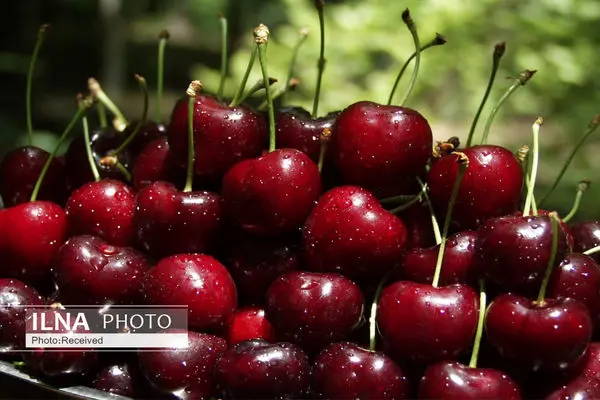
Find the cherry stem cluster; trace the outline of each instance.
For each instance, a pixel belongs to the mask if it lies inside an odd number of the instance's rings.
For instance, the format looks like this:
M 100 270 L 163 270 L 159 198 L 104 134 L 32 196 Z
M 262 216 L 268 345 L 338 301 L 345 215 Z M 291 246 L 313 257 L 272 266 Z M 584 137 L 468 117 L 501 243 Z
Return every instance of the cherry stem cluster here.
M 227 73 L 228 64 L 228 22 L 226 18 L 221 14 L 219 14 L 219 18 L 221 29 L 221 62 L 220 81 L 218 90 L 217 95 L 217 100 L 221 101 L 223 97 Z
M 270 33 L 268 27 L 261 23 L 254 31 L 254 36 L 259 58 L 259 61 L 263 78 L 263 82 L 268 82 L 269 80 L 267 65 L 267 60 L 266 49 L 269 39 Z M 266 99 L 268 106 L 269 134 L 269 152 L 274 151 L 276 147 L 275 120 L 272 95 L 269 86 L 266 89 Z
M 242 103 L 248 98 L 257 92 L 263 89 L 267 90 L 267 88 L 279 81 L 275 78 L 270 77 L 268 78 L 268 82 L 266 85 L 264 79 L 262 79 L 262 78 L 255 83 L 242 97 L 240 103 Z
M 114 151 L 110 152 L 110 156 L 116 156 L 119 154 L 131 144 L 141 130 L 147 119 L 149 104 L 149 97 L 145 78 L 137 74 L 134 75 L 134 76 L 142 92 L 143 98 L 144 100 L 142 116 L 136 125 L 135 129 L 121 145 Z
M 247 82 L 250 74 L 253 68 L 258 50 L 256 46 L 252 51 L 248 64 L 241 82 L 232 100 L 229 105 L 231 107 L 237 106 L 241 104 Z
M 27 76 L 26 97 L 26 119 L 29 144 L 31 145 L 33 141 L 33 133 L 32 110 L 31 103 L 32 95 L 33 77 L 39 54 L 40 51 L 45 39 L 47 30 L 51 26 L 48 24 L 43 24 L 39 28 L 35 45 L 30 62 Z
M 170 37 L 168 30 L 164 30 L 159 33 L 158 51 L 157 68 L 157 89 L 156 108 L 156 112 L 155 121 L 160 124 L 162 121 L 162 101 L 164 86 L 164 56 L 166 45 Z
M 88 78 L 88 88 L 93 97 L 103 104 L 116 118 L 117 122 L 116 126 L 117 125 L 123 127 L 127 126 L 127 120 L 119 109 L 103 90 L 98 81 L 94 78 Z
M 286 94 L 292 90 L 293 80 L 295 70 L 297 62 L 297 58 L 301 47 L 304 42 L 305 42 L 308 35 L 308 29 L 304 27 L 300 29 L 298 39 L 293 49 L 292 53 L 292 57 L 290 61 L 287 78 L 285 82 L 285 87 L 283 91 L 280 96 L 281 105 L 284 102 Z
M 479 351 L 484 328 L 485 317 L 487 308 L 487 298 L 485 290 L 485 282 L 482 278 L 479 281 L 479 291 L 480 297 L 479 306 L 478 323 L 469 365 L 470 368 L 476 368 L 477 366 Z
M 318 14 L 320 29 L 320 51 L 319 58 L 317 64 L 317 79 L 314 99 L 313 104 L 312 115 L 311 113 L 312 118 L 316 118 L 318 116 L 318 112 L 321 88 L 322 84 L 322 79 L 326 64 L 325 53 L 325 32 L 324 9 L 324 0 L 315 0 L 315 4 Z
M 554 266 L 558 249 L 559 226 L 559 222 L 558 215 L 554 212 L 550 212 L 549 216 L 551 220 L 552 238 L 552 244 L 551 248 L 550 257 L 540 289 L 537 298 L 536 303 L 539 305 L 543 305 L 545 301 L 545 296 L 546 292 Z
M 584 194 L 588 189 L 591 183 L 589 180 L 583 180 L 577 185 L 577 189 L 575 198 L 571 209 L 567 215 L 562 219 L 564 223 L 568 223 L 576 214 L 579 208 L 581 200 Z
M 191 192 L 193 187 L 195 155 L 194 142 L 194 111 L 196 98 L 202 88 L 202 84 L 201 81 L 193 80 L 186 91 L 186 95 L 188 96 L 188 156 L 187 165 L 186 180 L 183 192 Z
M 539 160 L 539 132 L 540 128 L 543 123 L 543 118 L 538 117 L 535 122 L 532 126 L 533 139 L 532 158 L 532 162 L 529 182 L 527 194 L 523 210 L 523 216 L 529 216 L 532 209 L 532 204 L 534 201 L 534 192 L 537 175 Z M 533 216 L 537 215 L 537 205 L 534 209 Z
M 412 36 L 414 42 L 415 52 L 415 63 L 412 76 L 407 89 L 400 103 L 400 107 L 404 105 L 412 92 L 415 86 L 420 66 L 421 56 L 421 49 L 420 42 L 416 26 L 410 14 L 409 9 L 406 9 L 402 14 L 402 19 L 408 28 Z

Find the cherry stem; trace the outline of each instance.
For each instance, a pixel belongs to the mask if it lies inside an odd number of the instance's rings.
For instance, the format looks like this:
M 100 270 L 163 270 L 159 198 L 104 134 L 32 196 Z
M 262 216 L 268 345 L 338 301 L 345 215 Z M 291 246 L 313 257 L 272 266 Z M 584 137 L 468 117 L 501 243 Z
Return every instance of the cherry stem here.
M 99 119 L 100 127 L 104 129 L 107 128 L 108 124 L 107 120 L 106 109 L 104 105 L 100 102 L 97 102 L 96 105 Z
M 324 9 L 324 0 L 315 0 L 315 6 L 317 10 L 318 14 L 320 30 L 320 51 L 319 58 L 317 64 L 317 80 L 314 99 L 313 104 L 312 115 L 311 113 L 312 118 L 316 118 L 318 114 L 320 95 L 322 83 L 322 79 L 326 64 L 325 53 L 325 32 Z
M 293 78 L 299 52 L 302 45 L 305 41 L 308 35 L 308 29 L 305 27 L 300 29 L 298 39 L 293 49 L 292 56 L 289 67 L 286 81 L 286 85 L 284 90 L 280 97 L 280 100 L 283 105 L 286 94 L 292 90 Z
M 36 200 L 43 181 L 52 162 L 61 146 L 63 145 L 72 130 L 78 122 L 91 106 L 92 106 L 93 102 L 90 98 L 79 101 L 78 110 L 77 112 L 59 138 L 53 150 L 47 159 L 33 189 L 30 199 L 32 202 Z
M 564 223 L 568 223 L 576 214 L 579 208 L 582 197 L 589 187 L 591 183 L 589 180 L 582 180 L 578 185 L 576 194 L 573 205 L 571 209 L 567 215 L 562 219 Z
M 538 168 L 539 160 L 539 133 L 540 127 L 543 123 L 543 118 L 538 117 L 532 127 L 533 136 L 532 161 L 530 176 L 526 200 L 524 206 L 523 212 L 523 216 L 529 216 L 534 198 L 534 191 Z M 534 216 L 537 215 L 537 207 L 533 214 Z M 527 175 L 525 178 L 527 179 Z
M 259 60 L 263 78 L 263 82 L 268 82 L 269 78 L 267 68 L 266 48 L 268 43 L 270 33 L 268 27 L 261 23 L 257 28 L 254 29 L 254 37 L 257 48 Z M 269 124 L 269 152 L 274 151 L 276 147 L 275 122 L 273 101 L 270 88 L 266 88 L 266 99 L 267 103 Z
M 584 143 L 587 139 L 596 129 L 600 124 L 600 115 L 596 115 L 590 122 L 587 127 L 584 133 L 575 147 L 572 151 L 555 180 L 553 184 L 546 194 L 545 194 L 539 203 L 541 207 L 543 204 L 553 192 L 555 190 L 575 156 Z
M 479 351 L 484 328 L 484 323 L 487 306 L 487 298 L 485 290 L 485 282 L 482 278 L 479 281 L 479 290 L 480 294 L 479 311 L 477 328 L 472 351 L 470 360 L 469 365 L 470 368 L 476 368 L 477 366 Z
M 379 299 L 382 291 L 391 273 L 390 271 L 383 276 L 376 289 L 371 307 L 369 321 L 369 337 L 370 341 L 369 348 L 372 352 L 376 350 L 376 336 L 377 338 L 376 329 L 376 320 L 378 304 Z
M 329 128 L 324 128 L 320 136 L 320 151 L 318 161 L 318 169 L 321 174 L 322 172 L 323 166 L 328 145 L 331 135 L 331 129 Z
M 164 56 L 166 45 L 170 37 L 168 30 L 164 30 L 159 33 L 158 51 L 157 68 L 157 88 L 156 111 L 155 120 L 158 125 L 162 122 L 162 113 L 161 109 L 164 86 Z
M 202 87 L 202 83 L 197 80 L 193 80 L 186 91 L 186 95 L 189 97 L 188 102 L 188 154 L 186 180 L 183 192 L 191 192 L 193 185 L 195 156 L 194 147 L 194 121 L 193 119 L 194 115 L 195 101 Z
M 457 156 L 458 170 L 457 176 L 452 191 L 444 223 L 441 241 L 436 264 L 432 285 L 434 287 L 438 287 L 439 281 L 441 274 L 442 264 L 444 256 L 445 248 L 451 221 L 452 213 L 463 177 L 469 165 L 469 160 L 465 153 L 455 152 Z
M 436 244 L 441 244 L 442 240 L 440 231 L 439 224 L 435 215 L 432 204 L 428 196 L 428 192 L 427 185 L 423 183 L 423 182 L 419 177 L 417 179 L 422 189 L 422 192 L 426 202 L 430 215 L 432 223 L 432 227 Z
M 116 118 L 116 125 L 122 127 L 126 127 L 128 123 L 126 119 L 122 113 L 112 100 L 105 93 L 99 83 L 95 78 L 88 78 L 88 88 L 91 92 L 92 96 L 102 103 Z
M 600 245 L 598 245 L 583 252 L 582 254 L 587 255 L 592 255 L 596 253 L 600 252 Z
M 272 99 L 275 103 L 275 100 L 281 97 L 283 97 L 286 93 L 288 91 L 294 90 L 299 83 L 299 79 L 292 78 L 291 83 L 287 86 L 283 88 L 279 88 L 273 95 L 272 93 Z M 268 106 L 266 99 L 256 108 L 259 110 L 264 111 Z M 286 87 L 290 89 L 286 89 L 286 88 Z
M 548 264 L 545 273 L 537 298 L 536 303 L 539 305 L 543 305 L 545 302 L 545 296 L 547 287 L 549 283 L 552 272 L 555 262 L 558 248 L 559 224 L 558 216 L 555 212 L 551 212 L 548 214 L 551 220 L 552 234 L 552 244 L 549 263 Z
M 260 79 L 244 94 L 240 102 L 241 104 L 245 101 L 251 96 L 257 92 L 263 89 L 267 90 L 267 85 L 265 85 L 264 80 Z M 279 81 L 275 78 L 269 77 L 268 80 L 268 87 L 278 82 Z
M 398 195 L 384 198 L 379 200 L 379 201 L 382 205 L 386 204 L 405 203 L 410 201 L 419 196 L 419 194 L 415 194 L 417 195 Z
M 412 92 L 414 88 L 418 74 L 420 66 L 421 54 L 421 48 L 417 30 L 416 26 L 410 14 L 409 9 L 406 9 L 402 14 L 403 23 L 404 22 L 408 28 L 413 38 L 414 44 L 416 50 L 415 63 L 412 76 L 407 89 L 400 103 L 400 106 L 403 106 Z
M 99 173 L 95 159 L 92 150 L 90 138 L 89 126 L 87 116 L 84 114 L 82 117 L 84 139 L 86 146 L 86 153 L 89 165 L 95 182 L 99 182 L 101 178 Z
M 227 73 L 228 53 L 228 22 L 226 18 L 221 14 L 219 14 L 219 18 L 221 30 L 221 62 L 220 81 L 218 90 L 217 95 L 217 100 L 220 101 L 222 100 L 224 91 Z
M 116 156 L 126 149 L 135 138 L 141 130 L 142 126 L 143 126 L 147 119 L 148 110 L 149 106 L 149 99 L 146 81 L 145 78 L 137 74 L 134 75 L 134 76 L 142 92 L 144 100 L 143 110 L 142 117 L 136 125 L 135 129 L 123 143 L 114 151 L 110 152 L 109 156 Z
M 251 56 L 245 72 L 241 82 L 235 95 L 229 106 L 232 107 L 238 106 L 241 102 L 242 97 L 246 87 L 247 81 L 254 65 L 258 49 L 254 48 L 251 54 Z
M 410 64 L 413 59 L 417 56 L 417 50 L 411 54 L 411 55 L 405 62 L 401 68 L 397 76 L 391 91 L 389 95 L 387 105 L 391 105 L 394 96 L 400 81 L 406 70 Z M 429 42 L 420 48 L 420 53 L 427 49 L 431 47 L 442 45 L 447 43 L 447 39 L 439 33 L 436 33 L 436 36 Z
M 33 133 L 32 110 L 31 104 L 33 80 L 33 77 L 39 53 L 45 39 L 47 30 L 51 26 L 48 24 L 42 24 L 39 29 L 36 42 L 29 65 L 29 69 L 27 77 L 26 96 L 26 119 L 28 134 L 29 145 L 33 144 Z
M 466 147 L 470 147 L 475 130 L 481 114 L 483 109 L 486 104 L 490 94 L 495 81 L 496 76 L 499 68 L 500 62 L 504 54 L 505 54 L 506 46 L 505 42 L 500 42 L 494 46 L 494 49 L 492 59 L 492 68 L 488 84 L 483 97 L 481 101 L 478 109 L 472 123 L 468 136 Z
M 488 138 L 491 126 L 497 113 L 502 106 L 509 97 L 520 87 L 525 85 L 529 79 L 531 79 L 536 72 L 536 70 L 526 70 L 521 72 L 514 82 L 503 95 L 494 107 L 491 112 L 486 122 L 481 142 L 482 145 L 486 143 Z

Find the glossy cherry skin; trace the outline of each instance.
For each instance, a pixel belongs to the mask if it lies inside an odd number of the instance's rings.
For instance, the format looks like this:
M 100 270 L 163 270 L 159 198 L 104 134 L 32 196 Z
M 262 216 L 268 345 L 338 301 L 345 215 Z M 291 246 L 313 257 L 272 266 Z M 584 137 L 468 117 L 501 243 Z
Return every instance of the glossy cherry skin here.
M 477 325 L 479 302 L 477 293 L 467 285 L 457 284 L 435 288 L 431 285 L 405 281 L 398 281 L 383 289 L 379 301 L 377 315 L 377 325 L 385 344 L 392 355 L 404 360 L 415 361 L 420 364 L 428 364 L 444 360 L 455 359 L 463 353 L 472 343 Z
M 134 214 L 136 206 L 135 194 L 131 188 L 124 183 L 116 180 L 105 179 L 97 182 L 90 182 L 76 189 L 69 198 L 65 207 L 70 235 L 80 235 L 87 234 L 96 236 L 115 246 L 131 246 L 134 242 Z
M 160 181 L 154 183 L 137 193 L 137 205 L 134 216 L 134 225 L 138 245 L 156 259 L 175 254 L 188 253 L 204 253 L 210 251 L 215 245 L 221 231 L 222 209 L 219 194 L 203 191 L 181 192 L 171 183 Z
M 340 173 L 344 183 L 361 186 L 372 191 L 379 196 L 388 196 L 402 194 L 411 194 L 418 190 L 416 177 L 425 174 L 425 167 L 432 150 L 433 142 L 431 129 L 426 119 L 417 111 L 403 107 L 382 105 L 367 101 L 361 101 L 351 105 L 341 112 L 333 126 L 331 140 L 328 151 L 331 151 L 336 168 Z
M 171 349 L 167 351 L 151 352 L 146 351 L 138 353 L 138 361 L 142 373 L 153 386 L 165 394 L 175 393 L 179 398 L 193 398 L 202 399 L 215 397 L 216 391 L 214 372 L 217 361 L 227 347 L 227 343 L 223 338 L 209 334 L 188 331 L 188 347 Z
M 0 195 L 4 202 L 5 208 L 29 201 L 40 174 L 50 154 L 43 149 L 33 146 L 26 146 L 17 148 L 6 154 L 0 164 Z M 38 193 L 37 199 L 52 201 L 63 205 L 67 197 L 67 182 L 64 161 L 55 157 L 51 162 Z
M 299 107 L 291 107 L 277 110 L 275 123 L 276 125 L 276 140 L 278 147 L 296 149 L 305 153 L 316 163 L 318 162 L 321 149 L 321 136 L 325 128 L 331 128 L 340 112 L 336 112 L 330 113 L 323 117 L 313 119 L 308 111 Z
M 475 259 L 475 247 L 476 231 L 464 231 L 455 234 L 449 237 L 445 247 L 439 284 L 443 286 L 455 283 L 475 284 L 476 280 Z M 439 251 L 439 245 L 425 249 L 417 248 L 407 250 L 404 254 L 398 275 L 403 279 L 423 283 L 432 283 Z
M 261 339 L 270 342 L 275 342 L 275 332 L 273 327 L 266 317 L 264 309 L 259 307 L 247 307 L 235 311 L 230 324 L 227 330 L 227 341 L 230 346 L 246 340 L 255 339 Z
M 424 203 L 418 203 L 395 215 L 397 215 L 403 222 L 407 231 L 406 249 L 433 247 L 436 243 L 433 228 L 431 215 L 428 206 Z
M 144 296 L 146 304 L 163 305 L 188 305 L 188 323 L 190 327 L 199 330 L 220 330 L 227 327 L 237 306 L 237 295 L 234 282 L 226 268 L 212 257 L 200 254 L 180 254 L 164 258 L 146 273 L 143 285 Z
M 227 349 L 217 363 L 216 372 L 216 378 L 223 396 L 232 399 L 268 399 L 301 398 L 305 397 L 309 388 L 310 367 L 308 358 L 299 346 L 284 342 L 270 343 L 263 340 L 249 340 L 235 345 Z
M 519 387 L 510 377 L 498 370 L 486 368 L 472 368 L 457 362 L 444 361 L 430 366 L 426 371 L 419 384 L 418 398 L 423 399 L 473 400 L 486 399 L 520 400 L 522 398 Z
M 145 272 L 152 266 L 144 254 L 132 248 L 113 246 L 108 244 L 101 239 L 90 235 L 82 235 L 70 238 L 60 249 L 56 256 L 54 264 L 54 275 L 61 302 L 66 305 L 72 304 L 99 305 L 115 304 L 120 305 L 139 304 L 141 299 L 141 285 Z
M 553 270 L 547 289 L 547 293 L 548 297 L 555 298 L 569 297 L 580 301 L 587 307 L 593 322 L 596 326 L 600 320 L 600 268 L 596 262 L 589 256 L 577 253 L 572 253 L 565 256 L 565 257 L 558 267 Z
M 312 389 L 320 398 L 333 399 L 411 399 L 409 383 L 407 378 L 401 369 L 393 360 L 383 353 L 370 351 L 354 343 L 348 342 L 338 342 L 327 346 L 316 358 L 313 365 L 312 383 Z
M 364 297 L 359 287 L 351 280 L 339 274 L 294 271 L 283 275 L 276 279 L 270 286 L 266 294 L 265 309 L 267 318 L 273 325 L 279 340 L 292 342 L 311 352 L 318 351 L 330 343 L 346 339 L 350 332 L 360 323 L 364 307 Z
M 325 193 L 320 199 L 306 221 L 303 232 L 303 254 L 307 269 L 318 272 L 334 272 L 343 274 L 359 281 L 378 281 L 386 272 L 395 268 L 399 265 L 407 238 L 407 231 L 402 221 L 397 217 L 383 208 L 373 194 L 362 188 L 354 186 L 340 186 Z
M 108 365 L 100 369 L 96 374 L 91 385 L 94 389 L 105 391 L 115 395 L 125 396 L 132 398 L 143 398 L 147 399 L 154 398 L 158 399 L 159 391 L 150 385 L 150 384 L 142 374 L 137 363 L 133 364 L 128 362 L 121 362 Z
M 600 221 L 587 221 L 574 224 L 575 225 L 570 226 L 570 231 L 573 237 L 574 241 L 573 251 L 578 252 L 583 252 L 599 245 L 600 245 Z M 600 262 L 600 252 L 590 255 L 596 262 Z
M 591 400 L 596 399 L 600 397 L 600 344 L 596 342 L 589 345 L 582 364 L 568 381 L 563 383 L 560 387 L 548 394 L 545 398 L 547 400 L 568 400 L 572 399 Z
M 55 203 L 44 201 L 26 202 L 0 211 L 0 260 L 2 260 L 2 277 L 15 277 L 24 282 L 32 285 L 40 291 L 51 279 L 51 269 L 53 259 L 60 246 L 64 243 L 67 237 L 67 219 L 64 209 Z
M 492 145 L 477 145 L 461 150 L 469 158 L 469 165 L 462 179 L 452 215 L 453 226 L 457 229 L 475 229 L 487 219 L 507 215 L 517 210 L 520 202 L 523 182 L 523 174 L 521 165 L 513 153 L 503 147 Z M 441 221 L 444 220 L 450 198 L 458 173 L 457 155 L 450 154 L 436 161 L 430 168 L 427 179 L 430 190 L 429 197 Z
M 44 305 L 43 299 L 35 289 L 16 279 L 0 279 L 0 352 L 5 352 L 13 350 L 25 348 L 25 333 L 27 305 Z
M 488 220 L 477 230 L 476 249 L 476 258 L 477 268 L 486 278 L 505 289 L 518 290 L 525 287 L 539 286 L 550 261 L 553 236 L 551 218 L 547 216 L 530 216 L 512 215 Z M 563 258 L 568 247 L 565 232 L 559 228 L 558 246 L 554 265 L 558 265 Z
M 138 156 L 149 143 L 161 138 L 166 138 L 167 127 L 163 124 L 157 124 L 156 122 L 149 120 L 145 120 L 142 124 L 133 141 L 128 145 L 127 149 L 131 157 L 132 162 L 135 162 Z M 129 123 L 122 133 L 123 136 L 127 138 L 134 133 L 140 121 L 138 120 L 134 120 Z
M 230 108 L 208 95 L 200 94 L 195 100 L 193 119 L 194 139 L 194 171 L 202 180 L 213 181 L 219 181 L 232 166 L 242 160 L 260 156 L 263 149 L 267 148 L 268 140 L 268 132 L 265 120 L 261 115 L 243 106 Z M 188 145 L 188 97 L 178 101 L 174 108 L 167 131 L 169 145 L 175 156 L 183 165 L 187 159 Z
M 320 174 L 317 166 L 306 154 L 294 149 L 277 149 L 258 158 L 242 161 L 231 168 L 223 178 L 222 195 L 224 211 L 228 219 L 245 231 L 254 234 L 272 236 L 295 231 L 301 228 L 320 195 L 322 190 Z
M 166 136 L 163 136 L 149 143 L 137 156 L 132 169 L 132 185 L 135 191 L 138 192 L 155 182 L 160 181 L 165 181 L 173 183 L 179 187 L 183 187 L 185 182 L 185 170 L 178 167 L 173 155 L 169 148 Z
M 572 366 L 583 356 L 590 341 L 593 325 L 586 306 L 577 300 L 569 298 L 557 299 L 546 299 L 544 304 L 538 305 L 533 301 L 524 297 L 511 294 L 504 294 L 495 298 L 488 308 L 485 324 L 487 339 L 503 357 L 536 370 L 542 368 L 549 370 L 563 370 Z

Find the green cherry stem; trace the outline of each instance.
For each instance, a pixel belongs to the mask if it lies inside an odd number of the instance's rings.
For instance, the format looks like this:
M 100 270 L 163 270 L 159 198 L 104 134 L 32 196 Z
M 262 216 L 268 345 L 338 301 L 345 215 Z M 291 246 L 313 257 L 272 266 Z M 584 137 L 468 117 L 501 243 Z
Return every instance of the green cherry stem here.
M 426 201 L 427 206 L 430 214 L 432 225 L 435 240 L 437 244 L 441 244 L 442 238 L 439 226 L 432 204 L 428 195 L 428 188 L 426 184 L 419 178 L 417 178 L 422 190 L 422 193 Z
M 67 139 L 69 134 L 78 122 L 92 105 L 93 103 L 92 99 L 86 98 L 78 101 L 78 110 L 59 138 L 52 152 L 47 159 L 37 180 L 31 195 L 30 201 L 36 201 L 41 186 L 49 168 L 58 151 Z
M 478 109 L 472 122 L 468 137 L 466 144 L 466 148 L 471 146 L 473 136 L 479 119 L 483 109 L 488 99 L 495 81 L 496 76 L 499 68 L 500 62 L 504 54 L 505 54 L 506 46 L 505 42 L 502 42 L 495 45 L 492 57 L 492 68 L 487 87 Z
M 84 114 L 82 117 L 82 121 L 84 138 L 86 145 L 86 153 L 89 165 L 95 182 L 99 182 L 101 178 L 97 166 L 92 150 L 90 138 L 89 126 L 87 116 Z
M 315 6 L 317 10 L 319 20 L 320 32 L 320 49 L 319 58 L 317 64 L 317 79 L 314 99 L 313 101 L 312 118 L 316 118 L 318 116 L 318 112 L 322 82 L 322 79 L 326 64 L 325 53 L 325 32 L 324 9 L 325 0 L 315 0 Z
M 529 216 L 532 208 L 532 204 L 534 200 L 534 191 L 538 168 L 539 160 L 539 133 L 540 127 L 543 123 L 543 118 L 538 117 L 535 122 L 532 126 L 533 140 L 532 159 L 530 177 L 528 187 L 527 195 L 524 206 L 523 211 L 523 216 Z M 533 213 L 534 216 L 537 215 L 537 206 L 536 208 L 536 212 Z
M 478 358 L 482 336 L 483 334 L 485 317 L 487 306 L 487 298 L 485 290 L 485 282 L 482 278 L 479 281 L 479 291 L 480 297 L 479 306 L 478 323 L 469 365 L 470 368 L 476 368 L 477 366 Z
M 402 19 L 408 28 L 413 38 L 414 44 L 416 50 L 415 63 L 411 79 L 408 87 L 400 103 L 400 107 L 404 105 L 412 92 L 415 86 L 420 66 L 421 56 L 421 49 L 420 42 L 416 26 L 410 14 L 409 9 L 406 9 L 402 14 Z
M 261 23 L 257 28 L 254 29 L 254 36 L 263 78 L 263 82 L 268 82 L 269 78 L 267 68 L 267 62 L 266 49 L 270 34 L 268 27 Z M 271 91 L 269 88 L 266 88 L 266 97 L 268 113 L 269 127 L 269 152 L 275 151 L 276 143 L 275 120 L 273 102 Z
M 600 115 L 595 115 L 589 123 L 584 133 L 577 144 L 573 149 L 551 187 L 548 191 L 542 198 L 539 203 L 541 207 L 548 198 L 554 191 L 560 182 L 566 171 L 577 153 L 587 139 L 596 129 L 600 124 Z
M 445 248 L 451 221 L 452 213 L 459 191 L 463 177 L 469 165 L 469 159 L 464 153 L 454 152 L 457 156 L 458 170 L 456 180 L 453 187 L 446 214 L 442 234 L 441 241 L 436 264 L 432 285 L 434 287 L 438 287 L 439 281 L 441 275 L 442 263 L 444 256 Z
M 234 97 L 229 105 L 231 107 L 238 106 L 241 102 L 249 76 L 253 68 L 258 50 L 256 47 L 252 51 L 250 59 L 243 77 L 241 82 L 236 93 L 235 93 Z
M 279 98 L 283 97 L 287 92 L 295 90 L 300 81 L 296 78 L 292 78 L 290 83 L 289 84 L 286 90 L 286 87 L 281 88 L 281 87 L 272 94 L 272 99 L 274 102 Z M 266 98 L 257 108 L 258 110 L 263 111 L 267 109 L 268 105 Z
M 240 103 L 242 103 L 248 99 L 251 96 L 257 92 L 263 89 L 265 89 L 266 91 L 267 85 L 266 86 L 264 82 L 265 82 L 262 78 L 256 82 L 242 97 Z M 268 88 L 279 81 L 275 78 L 269 77 L 268 80 Z
M 51 26 L 48 24 L 43 24 L 39 28 L 35 45 L 30 62 L 27 76 L 26 97 L 26 119 L 29 144 L 31 145 L 33 141 L 33 133 L 32 110 L 31 102 L 32 96 L 33 77 L 39 54 L 40 51 L 45 39 L 47 30 Z
M 571 209 L 567 215 L 562 219 L 564 223 L 568 223 L 576 214 L 579 208 L 580 204 L 582 198 L 584 193 L 588 190 L 591 183 L 589 180 L 582 180 L 577 186 L 577 190 L 573 205 Z
M 164 56 L 166 45 L 170 37 L 170 33 L 166 30 L 162 30 L 159 34 L 157 65 L 157 84 L 156 111 L 155 120 L 158 125 L 162 122 L 162 101 L 164 86 Z
M 220 101 L 222 100 L 224 91 L 227 73 L 228 53 L 228 22 L 226 18 L 220 13 L 218 17 L 220 22 L 221 32 L 221 60 L 220 81 L 218 90 L 217 95 L 217 100 Z
M 115 104 L 106 94 L 103 90 L 98 81 L 94 78 L 88 78 L 88 88 L 93 97 L 99 101 L 115 116 L 116 120 L 115 125 L 124 129 L 128 124 L 127 120 L 119 109 Z
M 321 174 L 322 172 L 323 166 L 327 149 L 331 135 L 331 129 L 329 128 L 324 128 L 320 136 L 320 151 L 318 161 L 318 169 Z
M 497 113 L 502 106 L 511 95 L 520 87 L 525 85 L 533 76 L 536 72 L 536 70 L 526 70 L 521 72 L 514 82 L 503 95 L 494 107 L 491 112 L 486 122 L 481 142 L 481 144 L 486 144 L 492 124 Z
M 376 321 L 378 304 L 381 293 L 391 273 L 392 272 L 388 272 L 380 281 L 376 289 L 370 311 L 369 322 L 369 340 L 370 338 L 369 350 L 374 351 L 376 350 L 376 336 L 377 338 L 376 329 Z
M 597 253 L 600 252 L 600 245 L 598 245 L 583 252 L 582 254 L 587 255 L 592 255 Z
M 416 51 L 411 54 L 411 55 L 405 62 L 402 66 L 401 69 L 397 75 L 391 91 L 389 95 L 387 105 L 391 105 L 396 91 L 400 81 L 406 70 L 412 61 L 417 55 Z M 442 45 L 447 43 L 447 39 L 442 35 L 436 32 L 436 36 L 429 42 L 420 48 L 420 53 L 431 47 Z
M 103 130 L 104 129 L 108 127 L 108 123 L 105 106 L 100 102 L 96 102 L 96 109 L 97 109 L 100 126 Z
M 195 158 L 194 155 L 194 132 L 193 119 L 194 115 L 195 101 L 202 87 L 202 82 L 195 80 L 191 82 L 186 91 L 188 97 L 188 152 L 187 169 L 185 186 L 182 192 L 191 192 L 193 187 L 194 169 Z
M 550 212 L 549 216 L 551 220 L 552 232 L 552 245 L 551 250 L 550 257 L 540 289 L 537 298 L 536 303 L 539 305 L 543 305 L 545 302 L 545 296 L 547 287 L 549 283 L 550 279 L 554 266 L 558 247 L 559 225 L 558 215 L 554 212 Z
M 305 26 L 299 30 L 299 34 L 298 39 L 294 47 L 292 52 L 292 56 L 288 70 L 288 73 L 284 90 L 280 97 L 281 105 L 284 102 L 286 94 L 292 90 L 294 74 L 297 62 L 297 58 L 301 47 L 304 42 L 305 42 L 308 35 L 308 30 Z

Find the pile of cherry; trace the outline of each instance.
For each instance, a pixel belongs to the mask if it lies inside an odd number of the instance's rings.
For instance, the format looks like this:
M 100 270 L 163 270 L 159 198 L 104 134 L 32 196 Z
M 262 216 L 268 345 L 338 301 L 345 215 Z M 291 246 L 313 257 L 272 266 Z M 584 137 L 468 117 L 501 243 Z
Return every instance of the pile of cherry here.
M 600 323 L 600 253 L 582 254 L 600 244 L 600 221 L 567 225 L 556 213 L 541 209 L 534 195 L 540 118 L 533 126 L 532 154 L 485 143 L 461 146 L 456 138 L 436 143 L 427 120 L 418 111 L 402 106 L 361 101 L 323 117 L 317 117 L 318 93 L 313 114 L 298 108 L 273 107 L 274 96 L 266 89 L 266 112 L 258 111 L 245 103 L 244 84 L 232 102 L 200 92 L 201 84 L 195 80 L 174 108 L 168 125 L 147 119 L 147 97 L 142 119 L 129 123 L 92 78 L 89 97 L 80 98 L 78 113 L 62 137 L 80 120 L 82 128 L 62 158 L 30 145 L 10 151 L 0 164 L 0 191 L 6 207 L 0 211 L 0 341 L 5 357 L 43 377 L 61 382 L 78 382 L 115 393 L 139 398 L 454 398 L 459 399 L 600 398 L 600 342 L 592 341 Z M 71 304 L 108 305 L 188 305 L 190 347 L 157 352 L 105 353 L 92 350 L 19 352 L 24 346 L 24 305 L 54 304 L 54 313 Z M 268 30 L 262 25 L 255 31 L 256 47 L 264 82 L 269 81 L 265 59 Z M 91 107 L 113 111 L 117 124 L 90 126 L 86 115 Z M 415 79 L 422 49 L 408 12 L 404 16 L 416 43 Z M 497 45 L 493 56 L 495 69 L 505 47 Z M 146 80 L 136 76 L 144 90 Z

